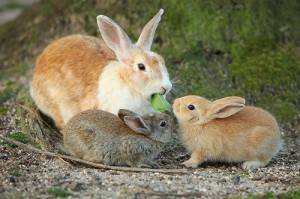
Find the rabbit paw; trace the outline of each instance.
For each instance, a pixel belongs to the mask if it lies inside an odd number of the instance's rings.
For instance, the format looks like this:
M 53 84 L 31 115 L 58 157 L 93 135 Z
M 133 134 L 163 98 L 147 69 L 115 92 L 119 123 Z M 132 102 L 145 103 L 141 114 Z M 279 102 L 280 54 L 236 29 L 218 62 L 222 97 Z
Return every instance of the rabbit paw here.
M 159 165 L 157 163 L 153 162 L 148 162 L 146 163 L 145 163 L 138 165 L 138 167 L 143 168 L 151 168 L 155 169 L 159 168 Z
M 193 160 L 189 159 L 190 160 L 185 161 L 182 163 L 185 167 L 192 168 L 197 168 L 199 164 L 198 160 L 197 162 Z
M 264 162 L 260 161 L 246 161 L 242 164 L 242 168 L 245 170 L 251 170 L 256 169 L 260 167 L 262 167 L 266 165 Z
M 140 164 L 136 167 L 143 168 L 152 168 L 150 165 L 146 164 Z
M 159 168 L 159 166 L 156 162 L 149 160 L 148 159 L 145 163 L 150 166 L 150 167 L 155 169 Z

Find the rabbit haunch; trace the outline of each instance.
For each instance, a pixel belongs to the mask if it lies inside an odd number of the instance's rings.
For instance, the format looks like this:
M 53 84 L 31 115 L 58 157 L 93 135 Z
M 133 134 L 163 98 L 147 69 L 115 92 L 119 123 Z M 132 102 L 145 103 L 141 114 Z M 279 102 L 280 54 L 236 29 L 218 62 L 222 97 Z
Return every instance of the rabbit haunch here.
M 68 36 L 57 40 L 51 43 L 42 53 L 38 58 L 35 66 L 31 88 L 31 95 L 40 110 L 54 120 L 57 127 L 62 128 L 71 117 L 82 111 L 90 109 L 101 109 L 116 114 L 119 109 L 123 108 L 131 110 L 141 114 L 152 112 L 153 110 L 149 101 L 151 95 L 155 93 L 167 94 L 171 90 L 172 86 L 163 58 L 150 50 L 156 28 L 163 12 L 161 9 L 145 26 L 137 42 L 134 45 L 122 28 L 109 18 L 101 15 L 97 17 L 97 21 L 103 40 L 91 36 L 75 35 Z M 138 67 L 142 64 L 143 68 Z

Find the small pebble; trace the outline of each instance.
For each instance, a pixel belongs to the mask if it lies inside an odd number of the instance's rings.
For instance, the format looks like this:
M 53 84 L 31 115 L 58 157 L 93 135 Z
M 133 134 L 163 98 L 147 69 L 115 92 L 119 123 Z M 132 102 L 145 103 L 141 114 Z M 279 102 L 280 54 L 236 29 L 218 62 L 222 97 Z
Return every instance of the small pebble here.
M 10 182 L 12 183 L 16 183 L 16 177 L 15 176 L 11 176 L 9 179 Z
M 236 185 L 240 184 L 240 176 L 236 175 L 238 176 L 234 176 L 232 179 L 234 185 Z

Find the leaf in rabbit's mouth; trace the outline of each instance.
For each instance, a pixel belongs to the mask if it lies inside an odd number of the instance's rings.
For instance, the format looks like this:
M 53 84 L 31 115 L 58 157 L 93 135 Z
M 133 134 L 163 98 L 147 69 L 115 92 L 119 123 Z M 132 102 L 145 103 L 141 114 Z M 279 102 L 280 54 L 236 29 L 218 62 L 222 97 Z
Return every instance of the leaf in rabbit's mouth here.
M 168 102 L 163 96 L 164 95 L 162 95 L 158 93 L 152 95 L 150 101 L 151 105 L 154 109 L 155 110 L 161 112 L 166 112 L 171 110 L 171 106 Z

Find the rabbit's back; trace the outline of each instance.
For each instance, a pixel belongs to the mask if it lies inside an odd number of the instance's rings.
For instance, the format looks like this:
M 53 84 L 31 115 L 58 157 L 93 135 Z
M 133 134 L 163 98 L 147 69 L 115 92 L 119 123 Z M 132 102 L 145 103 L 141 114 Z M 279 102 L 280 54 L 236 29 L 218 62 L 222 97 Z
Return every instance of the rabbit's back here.
M 281 143 L 279 127 L 274 117 L 266 111 L 260 108 L 250 106 L 246 106 L 243 110 L 227 118 L 213 120 L 205 126 L 205 132 L 211 132 L 215 136 L 210 136 L 209 134 L 205 134 L 207 142 L 215 144 L 219 150 L 215 153 L 219 156 L 219 160 L 235 161 L 251 159 L 258 157 L 267 157 L 264 159 L 268 159 L 278 152 Z
M 96 72 L 102 69 L 102 67 L 106 65 L 109 60 L 114 60 L 115 58 L 113 53 L 106 45 L 103 40 L 99 39 L 95 37 L 83 35 L 71 35 L 59 39 L 54 41 L 43 50 L 42 54 L 38 58 L 36 63 L 35 74 L 54 71 L 71 70 L 73 71 L 74 75 L 82 78 L 82 72 L 87 71 Z M 47 66 L 52 66 L 50 68 Z
M 68 133 L 72 133 L 73 132 L 68 129 L 80 129 L 88 131 L 95 132 L 92 134 L 98 134 L 110 136 L 114 136 L 118 135 L 120 136 L 130 134 L 137 134 L 134 132 L 125 125 L 124 122 L 115 115 L 111 113 L 105 111 L 99 110 L 88 110 L 80 113 L 76 115 L 72 118 L 70 119 L 65 128 L 64 132 Z
M 265 127 L 271 129 L 275 132 L 279 131 L 279 128 L 277 123 L 274 117 L 268 112 L 260 108 L 251 106 L 246 106 L 244 109 L 237 113 L 229 117 L 220 119 L 216 119 L 204 125 L 204 128 L 209 128 L 218 129 L 224 133 L 229 134 L 236 134 L 242 132 L 244 132 L 248 130 L 259 126 L 261 127 Z
M 59 128 L 72 116 L 81 111 L 94 108 L 97 104 L 97 96 L 98 80 L 101 73 L 106 64 L 115 59 L 113 52 L 107 47 L 103 41 L 95 37 L 80 35 L 73 35 L 71 36 L 64 37 L 53 42 L 46 48 L 38 58 L 35 66 L 31 88 L 31 95 L 38 106 L 43 112 L 53 118 L 62 118 L 63 121 L 55 121 Z
M 71 118 L 67 123 L 63 130 L 64 141 L 64 145 L 68 152 L 73 155 L 86 160 L 97 162 L 103 162 L 104 159 L 111 159 L 111 155 L 117 154 L 116 142 L 122 133 L 127 128 L 119 118 L 112 114 L 104 111 L 98 110 L 88 110 L 80 113 Z
M 65 147 L 69 153 L 78 157 L 91 161 L 104 163 L 110 165 L 124 165 L 136 162 L 145 156 L 151 156 L 156 155 L 156 151 L 160 150 L 161 144 L 150 139 L 140 134 L 136 133 L 125 125 L 123 121 L 111 113 L 99 110 L 89 110 L 80 113 L 73 117 L 66 125 L 63 131 Z
M 95 148 L 96 156 L 90 155 L 86 156 L 90 161 L 101 162 L 110 165 L 119 165 L 121 166 L 128 165 L 132 166 L 131 163 L 137 163 L 146 158 L 152 158 L 157 155 L 157 153 L 161 148 L 161 144 L 149 139 L 144 136 L 137 134 L 133 134 L 129 133 L 119 132 L 119 134 L 113 133 L 104 135 L 102 131 L 98 130 L 95 138 L 93 147 Z

